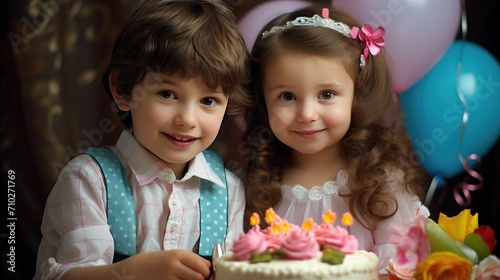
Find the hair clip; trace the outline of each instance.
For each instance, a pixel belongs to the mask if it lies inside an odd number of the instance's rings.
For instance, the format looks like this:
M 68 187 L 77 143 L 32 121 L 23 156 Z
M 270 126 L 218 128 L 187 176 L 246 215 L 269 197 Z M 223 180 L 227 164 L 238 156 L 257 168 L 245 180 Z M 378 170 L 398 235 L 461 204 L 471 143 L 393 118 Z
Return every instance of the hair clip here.
M 383 37 L 385 33 L 385 29 L 383 27 L 379 27 L 373 31 L 371 24 L 364 24 L 361 29 L 357 27 L 353 27 L 350 33 L 353 39 L 359 39 L 361 47 L 364 49 L 363 54 L 365 58 L 368 58 L 368 53 L 370 53 L 374 56 L 378 55 L 381 51 L 380 47 L 385 45 L 385 41 L 384 41 Z

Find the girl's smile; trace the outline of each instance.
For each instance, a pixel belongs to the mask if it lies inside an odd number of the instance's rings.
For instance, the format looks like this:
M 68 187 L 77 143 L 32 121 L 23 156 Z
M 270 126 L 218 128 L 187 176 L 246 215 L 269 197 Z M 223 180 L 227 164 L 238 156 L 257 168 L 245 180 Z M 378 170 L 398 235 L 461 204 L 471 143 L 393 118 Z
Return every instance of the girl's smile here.
M 311 139 L 317 137 L 320 133 L 324 131 L 324 129 L 320 130 L 316 130 L 306 131 L 293 131 L 299 136 L 307 139 Z

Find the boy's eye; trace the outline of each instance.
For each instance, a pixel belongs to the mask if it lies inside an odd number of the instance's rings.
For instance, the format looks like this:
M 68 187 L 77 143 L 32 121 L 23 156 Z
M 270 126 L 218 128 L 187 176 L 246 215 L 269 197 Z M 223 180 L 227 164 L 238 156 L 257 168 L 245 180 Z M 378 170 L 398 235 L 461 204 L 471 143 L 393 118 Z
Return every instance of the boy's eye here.
M 293 93 L 289 92 L 286 92 L 281 94 L 281 98 L 285 101 L 290 101 L 295 99 L 295 97 Z
M 169 99 L 173 99 L 175 98 L 175 94 L 173 92 L 169 91 L 161 91 L 158 93 L 162 98 Z
M 319 98 L 322 99 L 331 99 L 336 95 L 331 91 L 323 91 L 325 92 L 321 92 Z
M 202 99 L 200 103 L 202 103 L 204 105 L 209 106 L 213 106 L 217 104 L 218 103 L 216 99 L 212 98 L 205 98 L 203 99 Z

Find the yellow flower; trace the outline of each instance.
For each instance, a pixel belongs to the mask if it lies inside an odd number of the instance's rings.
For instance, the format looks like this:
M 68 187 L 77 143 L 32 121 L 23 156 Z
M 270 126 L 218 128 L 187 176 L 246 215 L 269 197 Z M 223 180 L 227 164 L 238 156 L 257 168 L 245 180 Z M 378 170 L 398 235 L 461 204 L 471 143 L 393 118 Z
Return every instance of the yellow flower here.
M 265 213 L 265 220 L 267 224 L 270 224 L 275 220 L 276 216 L 276 215 L 273 209 L 272 208 L 268 208 Z
M 343 214 L 342 219 L 342 221 L 341 219 L 343 225 L 347 226 L 351 226 L 353 223 L 353 219 L 352 215 L 348 212 L 347 212 Z
M 465 209 L 456 216 L 450 218 L 441 212 L 438 219 L 438 225 L 453 239 L 461 243 L 463 243 L 466 236 L 474 231 L 478 226 L 478 216 L 477 212 L 473 217 L 471 214 L 469 209 Z
M 287 232 L 290 231 L 291 227 L 290 223 L 288 221 L 284 220 L 282 226 L 282 228 L 283 232 Z
M 306 231 L 311 231 L 314 227 L 314 223 L 312 218 L 310 216 L 302 225 L 302 229 Z
M 275 234 L 280 234 L 282 231 L 282 223 L 278 221 L 271 223 L 272 232 Z
M 250 225 L 252 226 L 256 226 L 260 224 L 260 218 L 258 214 L 254 212 L 251 216 L 250 219 Z
M 457 255 L 449 252 L 435 252 L 426 259 L 418 264 L 414 277 L 417 280 L 451 279 L 458 280 L 462 279 L 466 280 L 470 279 L 473 265 L 472 262 Z
M 333 224 L 335 221 L 336 217 L 336 213 L 331 211 L 329 208 L 322 216 L 322 220 L 326 223 L 329 224 Z

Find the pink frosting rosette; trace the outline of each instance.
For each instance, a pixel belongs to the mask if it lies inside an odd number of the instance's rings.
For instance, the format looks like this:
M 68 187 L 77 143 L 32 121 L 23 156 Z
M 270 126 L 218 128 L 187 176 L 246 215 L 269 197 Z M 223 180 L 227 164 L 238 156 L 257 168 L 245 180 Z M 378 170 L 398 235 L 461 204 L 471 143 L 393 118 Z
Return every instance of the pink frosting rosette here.
M 270 224 L 270 226 L 261 231 L 265 234 L 265 238 L 268 242 L 268 249 L 275 250 L 280 249 L 282 245 L 282 241 L 289 230 L 297 229 L 300 230 L 300 227 L 294 224 L 289 224 L 286 220 L 282 219 L 277 215 L 274 220 Z M 289 229 L 285 229 L 286 226 Z
M 268 244 L 268 247 L 266 248 L 273 250 L 279 249 L 281 247 L 282 239 L 282 234 L 267 233 L 264 237 Z
M 233 253 L 233 260 L 242 261 L 249 260 L 253 252 L 259 254 L 263 252 L 268 248 L 269 244 L 266 239 L 265 234 L 259 231 L 255 230 L 251 230 L 245 234 L 241 234 L 234 244 L 232 249 Z
M 329 246 L 333 248 L 341 251 L 347 254 L 351 254 L 358 250 L 359 244 L 357 240 L 354 236 L 350 235 L 345 228 L 325 223 L 321 223 L 323 224 L 316 226 L 313 230 L 316 237 L 317 242 L 321 247 L 325 246 Z
M 319 251 L 319 246 L 312 231 L 305 231 L 295 227 L 290 229 L 282 243 L 282 250 L 286 255 L 288 259 L 300 260 L 311 259 L 317 255 Z

